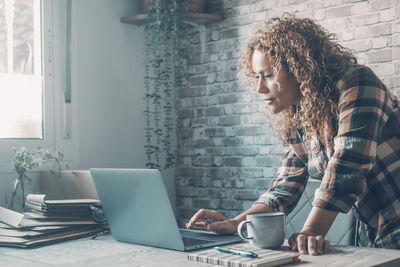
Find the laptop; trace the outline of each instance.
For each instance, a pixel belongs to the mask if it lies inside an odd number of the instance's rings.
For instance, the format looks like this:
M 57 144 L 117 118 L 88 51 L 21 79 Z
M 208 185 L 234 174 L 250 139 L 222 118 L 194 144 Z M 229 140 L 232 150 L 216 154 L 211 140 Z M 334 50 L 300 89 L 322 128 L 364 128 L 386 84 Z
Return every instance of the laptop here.
M 181 251 L 186 251 L 243 241 L 238 235 L 218 235 L 207 231 L 179 229 L 175 218 L 161 174 L 158 170 L 152 169 L 116 169 L 92 168 L 90 171 L 100 200 L 109 225 L 112 237 L 116 240 L 126 242 L 151 246 Z

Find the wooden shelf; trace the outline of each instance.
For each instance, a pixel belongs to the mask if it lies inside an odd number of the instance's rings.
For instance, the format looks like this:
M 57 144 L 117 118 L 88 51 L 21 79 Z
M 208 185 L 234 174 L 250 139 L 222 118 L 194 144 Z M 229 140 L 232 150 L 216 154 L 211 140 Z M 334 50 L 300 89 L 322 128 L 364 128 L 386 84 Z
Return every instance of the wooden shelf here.
M 221 16 L 216 14 L 203 13 L 187 12 L 189 13 L 185 13 L 186 19 L 190 22 L 191 22 L 199 24 L 205 24 L 213 22 L 221 21 L 222 17 Z M 139 14 L 123 17 L 119 20 L 123 23 L 142 25 L 146 23 L 148 14 L 144 13 Z

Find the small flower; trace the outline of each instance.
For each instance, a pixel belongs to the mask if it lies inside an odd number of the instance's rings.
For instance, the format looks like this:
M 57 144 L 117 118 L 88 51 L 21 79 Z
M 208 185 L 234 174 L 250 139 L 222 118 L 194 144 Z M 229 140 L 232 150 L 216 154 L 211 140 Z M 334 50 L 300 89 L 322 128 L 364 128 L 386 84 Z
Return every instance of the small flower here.
M 45 163 L 51 160 L 55 160 L 58 166 L 59 172 L 61 169 L 61 163 L 63 160 L 63 155 L 61 152 L 57 152 L 54 154 L 43 148 L 39 146 L 30 151 L 24 147 L 17 148 L 13 147 L 12 149 L 14 153 L 12 160 L 14 170 L 15 170 L 19 177 L 23 177 L 26 171 L 40 166 Z
M 24 178 L 29 180 L 29 177 L 25 174 L 27 170 L 35 168 L 51 160 L 55 160 L 58 167 L 59 175 L 61 170 L 61 164 L 63 160 L 63 155 L 60 151 L 53 154 L 39 146 L 30 151 L 24 147 L 17 148 L 13 147 L 12 150 L 14 153 L 12 160 L 13 167 L 16 172 L 18 176 L 14 185 L 11 194 L 11 201 L 8 206 L 9 208 L 14 209 L 14 200 L 18 187 L 20 187 L 22 191 L 22 196 L 23 210 L 25 207 Z M 68 168 L 67 163 L 64 167 Z

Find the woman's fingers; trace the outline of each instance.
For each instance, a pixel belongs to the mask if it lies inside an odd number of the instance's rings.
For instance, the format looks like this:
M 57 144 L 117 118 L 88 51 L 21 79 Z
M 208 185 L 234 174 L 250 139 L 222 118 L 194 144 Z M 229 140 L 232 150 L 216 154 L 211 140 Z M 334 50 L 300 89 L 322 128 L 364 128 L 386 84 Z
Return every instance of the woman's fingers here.
M 297 234 L 292 234 L 289 239 L 288 242 L 288 243 L 290 247 L 293 251 L 298 251 L 298 248 L 296 240 L 297 238 Z
M 209 210 L 201 209 L 196 213 L 196 214 L 192 216 L 192 217 L 186 225 L 188 229 L 191 229 L 195 224 L 196 223 L 200 220 L 202 220 L 202 219 L 208 211 Z
M 202 227 L 207 227 L 208 224 L 218 221 L 222 221 L 228 219 L 216 211 L 204 209 L 200 209 L 190 220 L 186 225 L 188 229 L 190 229 L 194 226 L 197 226 L 196 223 L 203 222 L 204 226 Z
M 207 224 L 203 221 L 197 221 L 199 222 L 195 222 L 192 226 L 192 228 L 206 228 L 207 226 Z
M 307 238 L 307 242 L 308 252 L 310 255 L 314 255 L 312 256 L 318 255 L 317 250 L 317 241 L 315 236 L 308 236 Z
M 323 253 L 327 253 L 328 252 L 330 248 L 330 244 L 329 240 L 324 240 L 323 249 Z
M 299 234 L 296 239 L 298 250 L 301 254 L 306 254 L 307 252 L 307 239 L 306 235 L 302 234 Z
M 319 236 L 308 235 L 304 234 L 294 234 L 289 238 L 288 242 L 291 249 L 295 251 L 299 251 L 300 254 L 307 254 L 307 253 L 314 256 L 316 255 L 320 255 L 325 253 L 329 251 L 330 246 L 330 242 L 328 240 L 324 240 L 323 236 L 319 235 Z
M 318 255 L 323 254 L 324 243 L 325 241 L 323 237 L 319 235 L 315 237 L 316 243 L 316 251 Z

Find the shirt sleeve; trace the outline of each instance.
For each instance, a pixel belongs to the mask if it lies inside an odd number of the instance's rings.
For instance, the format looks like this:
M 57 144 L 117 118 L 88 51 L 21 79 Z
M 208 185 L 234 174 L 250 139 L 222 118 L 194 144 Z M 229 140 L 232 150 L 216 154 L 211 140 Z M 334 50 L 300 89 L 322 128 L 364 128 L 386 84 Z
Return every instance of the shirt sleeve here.
M 308 177 L 307 168 L 302 160 L 296 155 L 291 146 L 287 146 L 284 151 L 284 155 L 279 165 L 277 177 L 272 186 L 263 194 L 260 197 L 254 204 L 259 203 L 263 203 L 274 208 L 275 211 L 280 211 L 289 214 L 294 209 L 302 194 L 307 183 Z
M 338 131 L 337 135 L 334 139 L 334 152 L 328 163 L 320 188 L 316 190 L 313 206 L 329 210 L 341 212 L 348 212 L 358 198 L 366 188 L 366 175 L 375 164 L 376 154 L 377 140 L 390 114 L 391 110 L 388 104 L 389 100 L 389 96 L 385 86 L 380 81 L 370 69 L 364 67 L 352 72 L 345 81 L 340 81 L 343 85 L 339 101 Z

